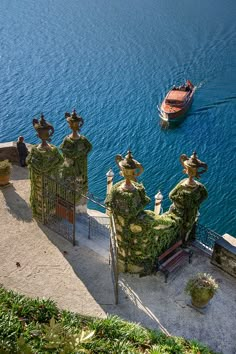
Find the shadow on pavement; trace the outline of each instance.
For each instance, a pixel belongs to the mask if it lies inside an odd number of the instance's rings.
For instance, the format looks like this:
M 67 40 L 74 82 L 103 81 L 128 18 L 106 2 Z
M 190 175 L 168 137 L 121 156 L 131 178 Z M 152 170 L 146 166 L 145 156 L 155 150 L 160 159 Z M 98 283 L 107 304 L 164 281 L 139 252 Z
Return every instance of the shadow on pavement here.
M 29 179 L 29 171 L 27 167 L 22 167 L 16 164 L 14 164 L 11 173 L 11 177 L 10 177 L 12 181 L 17 180 L 25 180 Z
M 3 195 L 6 201 L 6 205 L 7 209 L 12 216 L 18 220 L 20 220 L 26 222 L 31 222 L 32 220 L 32 213 L 31 209 L 25 201 L 16 191 L 13 185 L 10 185 L 9 187 L 2 190 Z
M 110 267 L 108 261 L 108 257 L 104 257 L 83 245 L 73 247 L 71 243 L 45 226 L 40 224 L 39 226 L 47 236 L 50 241 L 59 249 L 73 269 L 78 278 L 81 280 L 91 295 L 104 311 L 109 315 L 117 315 L 126 320 L 139 323 L 148 327 L 158 329 L 168 334 L 167 329 L 162 325 L 158 319 L 148 308 L 145 304 L 134 295 L 130 296 L 132 293 L 129 283 L 126 279 L 125 281 L 126 275 L 121 275 L 119 283 L 119 301 L 118 305 L 115 305 L 115 299 Z

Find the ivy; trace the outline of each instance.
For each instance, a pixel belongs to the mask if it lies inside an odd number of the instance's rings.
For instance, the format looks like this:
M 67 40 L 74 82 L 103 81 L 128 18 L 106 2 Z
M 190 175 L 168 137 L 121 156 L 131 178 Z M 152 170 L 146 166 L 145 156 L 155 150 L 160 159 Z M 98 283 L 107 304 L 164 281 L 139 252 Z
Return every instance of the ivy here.
M 43 198 L 43 194 L 46 188 L 46 194 L 54 193 L 54 182 L 44 177 L 53 176 L 58 179 L 58 184 L 57 195 L 72 203 L 79 203 L 82 193 L 86 193 L 88 189 L 87 164 L 87 155 L 91 149 L 92 146 L 85 136 L 81 136 L 76 141 L 67 136 L 61 145 L 62 155 L 55 146 L 50 145 L 51 149 L 42 149 L 37 145 L 32 148 L 31 152 L 27 158 L 27 162 L 30 171 L 31 187 L 31 192 L 30 201 L 34 217 L 38 218 L 40 220 L 42 219 L 43 211 L 50 212 L 49 207 L 44 205 Z M 76 186 L 76 191 L 74 196 L 73 186 Z M 65 192 L 66 185 L 68 185 L 68 189 L 66 193 Z M 50 208 L 55 208 L 51 202 Z M 61 181 L 63 185 L 59 185 Z
M 176 215 L 181 217 L 182 221 L 181 234 L 185 234 L 192 229 L 195 222 L 200 204 L 208 197 L 208 193 L 204 185 L 198 182 L 197 181 L 196 185 L 193 187 L 183 184 L 187 180 L 182 180 L 184 181 L 179 182 L 175 188 L 170 192 L 169 197 L 173 203 L 170 209 L 172 213 Z
M 132 183 L 135 187 L 135 191 L 125 191 L 121 188 L 124 180 L 114 185 L 110 193 L 107 197 L 105 203 L 112 211 L 115 221 L 118 240 L 118 255 L 120 262 L 125 271 L 131 271 L 137 267 L 142 269 L 141 273 L 146 274 L 152 273 L 155 269 L 157 258 L 160 255 L 181 237 L 183 230 L 190 231 L 195 220 L 197 212 L 201 202 L 207 197 L 207 192 L 204 186 L 200 182 L 194 190 L 184 187 L 180 182 L 170 194 L 170 198 L 174 202 L 169 211 L 161 215 L 157 215 L 152 211 L 143 209 L 151 201 L 147 196 L 143 185 L 138 183 Z
M 28 156 L 26 161 L 29 166 L 30 170 L 40 175 L 45 174 L 56 174 L 59 168 L 59 167 L 62 163 L 63 159 L 56 146 L 51 145 L 51 149 L 47 149 L 47 150 L 40 148 L 39 149 L 37 145 L 32 148 L 32 149 L 29 155 Z
M 88 183 L 87 160 L 87 154 L 91 151 L 92 147 L 91 143 L 90 143 L 86 137 L 80 135 L 79 139 L 75 140 L 71 139 L 68 135 L 64 140 L 60 147 L 63 155 L 64 161 L 62 168 L 62 179 L 76 181 L 80 188 L 82 192 L 86 193 L 88 189 Z
M 44 149 L 38 148 L 38 144 L 32 148 L 30 153 L 27 158 L 27 163 L 29 167 L 30 174 L 31 186 L 30 202 L 34 218 L 42 219 L 42 210 L 44 207 L 42 198 L 43 184 L 43 175 L 52 175 L 56 176 L 62 163 L 63 159 L 57 148 L 51 144 L 51 149 Z

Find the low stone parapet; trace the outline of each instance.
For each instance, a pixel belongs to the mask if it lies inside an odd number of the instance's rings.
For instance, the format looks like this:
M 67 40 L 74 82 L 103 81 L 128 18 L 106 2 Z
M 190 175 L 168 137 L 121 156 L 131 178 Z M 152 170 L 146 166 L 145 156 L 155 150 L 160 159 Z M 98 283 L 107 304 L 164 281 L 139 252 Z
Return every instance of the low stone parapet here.
M 214 247 L 212 256 L 211 261 L 211 263 L 215 265 L 231 275 L 236 278 L 236 238 L 235 238 L 228 234 L 224 234 L 220 239 L 216 240 Z
M 19 157 L 17 149 L 17 143 L 13 141 L 11 142 L 0 143 L 0 161 L 4 160 L 8 160 L 13 163 L 19 163 Z M 26 145 L 29 151 L 31 150 L 32 146 L 31 144 L 27 144 L 26 142 Z

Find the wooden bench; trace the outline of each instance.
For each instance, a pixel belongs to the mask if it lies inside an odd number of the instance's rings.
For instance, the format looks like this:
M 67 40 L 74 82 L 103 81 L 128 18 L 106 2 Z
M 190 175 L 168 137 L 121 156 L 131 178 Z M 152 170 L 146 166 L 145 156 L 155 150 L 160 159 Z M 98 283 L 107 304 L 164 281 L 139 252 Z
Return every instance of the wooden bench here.
M 193 253 L 191 250 L 183 248 L 183 241 L 181 240 L 177 242 L 158 257 L 157 262 L 157 271 L 160 271 L 164 273 L 165 277 L 165 281 L 167 284 L 168 277 L 171 272 L 172 272 L 181 265 L 186 262 L 187 258 L 190 264 Z

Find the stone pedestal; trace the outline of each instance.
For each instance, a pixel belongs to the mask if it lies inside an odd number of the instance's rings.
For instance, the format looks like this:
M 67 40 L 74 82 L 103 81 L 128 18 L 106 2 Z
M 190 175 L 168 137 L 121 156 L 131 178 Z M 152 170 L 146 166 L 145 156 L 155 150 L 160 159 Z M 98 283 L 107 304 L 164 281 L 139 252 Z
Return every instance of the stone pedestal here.
M 221 238 L 216 241 L 215 244 L 211 260 L 211 263 L 215 265 L 231 275 L 236 278 L 236 238 L 233 237 L 228 234 L 224 234 Z

